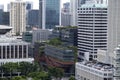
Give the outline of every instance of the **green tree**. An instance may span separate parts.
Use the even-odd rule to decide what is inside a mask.
[[[16,76],[11,79],[12,80],[28,80],[20,76]]]
[[[8,74],[10,74],[12,80],[19,80],[20,79],[20,80],[24,80],[27,76],[29,73],[38,73],[38,72],[42,71],[40,65],[36,62],[32,63],[26,62],[15,63],[9,62],[11,63],[7,63],[1,66],[0,69],[1,71],[7,75]],[[18,77],[13,77],[12,79],[12,74],[15,73],[17,72],[21,72],[22,75],[26,77],[22,77],[24,79],[21,79],[21,78],[20,76]],[[1,78],[0,80],[2,80]],[[39,73],[39,74],[40,74],[41,73]]]
[[[20,62],[19,65],[19,70],[21,73],[21,74],[26,76],[28,73],[32,72],[33,69],[31,68],[33,68],[32,63],[26,62]]]
[[[32,63],[26,62],[20,62],[19,65],[19,70],[21,73],[21,74],[26,76],[30,73],[33,72],[37,72],[41,71],[41,69],[40,65],[36,62]]]
[[[75,80],[75,77],[74,76],[70,76],[69,80]]]
[[[34,62],[31,67],[31,69],[32,67],[31,72],[37,72],[42,71],[42,69],[40,65],[39,66],[38,62]]]
[[[51,45],[57,46],[62,44],[61,40],[58,38],[53,38],[55,39],[51,39],[49,42],[50,46]]]
[[[64,75],[64,70],[60,68],[52,67],[50,69],[49,67],[49,72],[50,76],[55,78],[56,80],[60,80]]]
[[[1,66],[3,70],[4,73],[10,73],[11,78],[12,77],[12,73],[17,72],[18,65],[19,64],[10,62],[8,63],[7,63]]]
[[[28,74],[28,78],[29,77],[33,78],[33,80],[51,80],[47,72],[43,71],[39,72],[33,72]]]
[[[40,48],[39,46],[39,55],[40,57],[43,56],[44,52],[45,46],[41,46]]]
[[[8,80],[8,78],[0,78],[0,80]]]

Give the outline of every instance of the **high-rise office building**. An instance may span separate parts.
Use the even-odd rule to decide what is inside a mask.
[[[26,2],[26,10],[30,10],[33,9],[33,2],[27,1]],[[9,13],[10,9],[10,4],[7,4],[7,10]]]
[[[9,25],[9,12],[4,12],[4,6],[2,5],[0,5],[0,25]]]
[[[21,35],[22,33],[22,32],[26,31],[26,3],[20,0],[16,0],[18,1],[11,2],[10,5],[10,26],[14,27],[13,28],[11,33],[13,34],[11,35]]]
[[[33,9],[33,2],[31,2],[27,1],[26,4],[26,9],[29,10]]]
[[[3,12],[2,17],[2,24],[0,25],[10,25],[9,12]]]
[[[79,6],[84,3],[85,3],[86,0],[70,0],[70,8],[71,20],[71,26],[77,26],[77,12],[78,6]]]
[[[120,0],[115,0],[117,1],[111,0],[109,0],[108,3],[108,46],[107,44],[108,48],[108,51],[106,51],[110,54],[109,55],[113,56],[113,53],[111,53],[115,50],[113,49],[116,48],[120,43],[120,36],[119,38],[120,30],[120,14],[119,16],[120,12],[120,4],[119,6]]]
[[[77,4],[77,0],[70,0],[70,6],[71,18],[71,26],[76,26],[77,24],[77,11],[78,5]]]
[[[90,1],[86,1],[86,3],[82,5],[78,8],[78,46],[79,58],[80,56],[83,60],[84,58],[88,60],[95,59],[97,58],[97,50],[100,49],[107,49],[107,5],[102,4],[98,4],[94,2],[94,4],[92,0]],[[86,54],[89,57],[85,58]]]
[[[93,2],[97,3],[102,4],[100,3],[104,4],[108,3],[108,0],[70,0],[70,5],[71,19],[71,25],[73,26],[77,26],[78,25],[77,22],[77,11],[78,7],[82,6],[81,5],[86,3],[87,2],[95,3]]]
[[[108,22],[108,23],[107,27],[108,25],[107,32],[107,50],[99,50],[99,53],[97,53],[103,55],[100,57],[99,58],[100,61],[104,59],[102,59],[103,57],[104,56],[105,56],[106,62],[107,63],[113,64],[113,62],[114,58],[112,58],[116,55],[113,54],[114,50],[120,43],[120,39],[119,35],[120,33],[120,29],[119,24],[120,26],[119,20],[120,22],[120,15],[119,17],[120,11],[120,6],[119,5],[120,1],[119,0],[113,1],[115,0],[108,0],[108,20],[107,18]],[[103,52],[105,53],[102,53]]]
[[[32,26],[28,24],[30,23],[28,22],[32,19],[30,19],[31,17],[28,15],[30,15],[33,17],[32,18],[35,18],[31,15],[31,9],[32,11],[33,7],[33,2],[27,1],[26,2],[26,25],[27,23],[26,28],[27,26],[26,31],[28,27],[29,28]],[[37,18],[38,20],[38,17],[35,13],[34,15],[36,17],[37,16],[36,20]],[[36,19],[31,20],[33,21]]]
[[[4,10],[4,5],[0,5],[0,9]]]
[[[2,5],[0,5],[0,24],[2,24],[2,17],[4,10],[4,6]]]
[[[70,2],[67,2],[63,4],[62,12],[70,13]]]
[[[46,10],[45,5],[45,0],[39,0],[39,28],[44,29],[45,29],[45,10],[46,12],[45,8]]]
[[[61,13],[61,25],[64,26],[69,26],[71,21],[70,6],[70,4],[71,3],[67,2],[63,4],[63,7]]]
[[[38,27],[38,22],[39,16],[38,18],[39,14],[39,10],[29,10],[27,14],[27,25],[30,27]]]
[[[39,23],[39,28],[46,29],[44,28],[48,29],[52,29],[56,26],[54,25],[59,25],[60,23],[60,0],[39,0],[39,16],[40,16],[39,20],[40,18]]]
[[[10,12],[10,4],[7,4],[7,11]]]
[[[3,9],[0,9],[0,24],[2,24],[2,22],[3,16],[2,18],[3,13]]]
[[[90,61],[88,62],[84,61],[76,64],[76,79],[78,80],[82,80],[86,79],[91,80],[120,80],[120,40],[119,36],[120,32],[120,22],[119,24],[120,20],[120,15],[119,17],[120,11],[120,5],[119,7],[120,0],[99,0],[102,2],[97,2],[97,4],[103,3],[104,4],[108,4],[108,9],[107,7],[108,11],[106,12],[105,10],[105,13],[107,13],[107,39],[106,37],[107,41],[107,49],[102,49],[98,50],[98,57],[97,61],[99,62],[95,63],[94,61],[95,65]],[[105,78],[101,78],[95,79],[96,75],[97,77],[97,73],[99,76],[103,73],[101,73],[103,70],[104,72],[104,74]],[[105,17],[101,17],[102,20]],[[98,71],[100,71],[100,75],[99,73]],[[95,71],[93,71],[95,70],[93,69],[97,70]],[[107,69],[108,69],[109,69],[108,72]],[[94,72],[96,73],[93,74],[93,73]],[[94,76],[94,79],[91,78],[93,78]],[[106,70],[107,72],[106,74]],[[93,77],[91,77],[92,75]],[[103,12],[104,14],[104,11]],[[103,66],[100,66],[101,65]],[[104,66],[106,67],[103,67]]]

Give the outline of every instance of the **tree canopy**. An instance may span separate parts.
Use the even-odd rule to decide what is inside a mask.
[[[53,38],[55,39],[51,39],[48,44],[52,45],[57,46],[62,44],[61,40],[58,38]]]

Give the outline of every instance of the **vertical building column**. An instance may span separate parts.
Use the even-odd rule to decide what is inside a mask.
[[[11,60],[11,45],[9,45],[9,56]]]
[[[26,58],[28,58],[28,45],[26,45]]]
[[[13,58],[15,58],[15,45],[13,45],[14,54]]]
[[[5,59],[7,59],[7,45],[5,45]]]
[[[60,7],[59,14],[60,12],[59,19],[59,25],[61,25],[61,0],[60,1]]]
[[[22,58],[24,58],[23,55],[24,57],[23,53],[24,55],[23,51],[24,53],[24,49],[22,44]]]
[[[1,59],[3,59],[3,46],[1,46]]]
[[[19,45],[17,45],[17,57],[19,60]]]

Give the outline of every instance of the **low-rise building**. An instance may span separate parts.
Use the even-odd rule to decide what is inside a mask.
[[[23,32],[22,36],[22,40],[28,42],[32,43],[32,31],[26,31],[28,32]]]
[[[74,65],[75,61],[74,63],[75,60],[74,53],[75,55],[74,51],[66,47],[60,46],[46,45],[45,48],[46,62],[47,66],[58,67],[64,69],[65,75],[67,76],[74,75]]]
[[[14,36],[16,37],[11,36],[8,34],[7,33],[13,28],[9,26],[6,26],[0,25],[0,66],[6,63],[12,62],[13,63],[26,62],[30,62],[31,64],[34,60],[35,59],[30,57],[32,56],[29,56],[29,43],[22,41],[20,37],[18,36],[19,37]],[[0,70],[0,77],[4,78],[3,77],[5,76],[2,70]],[[18,75],[19,75],[19,72],[14,73]]]
[[[6,26],[0,25],[0,65],[1,65],[8,62],[20,62],[24,61],[31,62],[35,59],[29,57],[29,47],[28,49],[29,43],[25,42],[20,39],[18,39],[18,37],[9,36],[9,35],[5,33],[7,33],[13,28],[9,26]]]
[[[115,48],[113,61],[114,69],[114,80],[120,80],[120,45],[116,48]]]
[[[66,61],[70,62],[74,62],[74,51],[66,47],[61,46],[57,47],[59,46],[47,45],[45,47],[45,53],[46,55],[54,58],[62,61],[65,61],[68,62]]]
[[[51,33],[51,31],[46,29],[45,30],[41,29],[37,29],[39,30],[33,30],[33,34],[32,43],[34,44],[36,42],[44,42],[48,40],[49,36]]]
[[[33,58],[29,58],[28,49],[29,43],[23,41],[15,38],[13,37],[2,36],[4,35],[0,36],[0,64],[3,64],[7,62],[19,62],[23,61],[32,62],[33,60]]]
[[[76,68],[75,72],[75,76],[77,80],[113,80],[113,69],[112,65],[98,62],[92,61],[94,62],[86,61],[82,61],[84,62],[80,62],[76,63],[76,65],[75,70]]]

